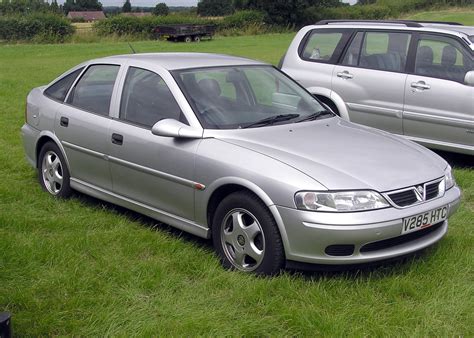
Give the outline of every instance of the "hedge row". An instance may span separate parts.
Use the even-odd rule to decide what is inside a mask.
[[[311,7],[305,10],[304,20],[304,24],[310,24],[325,19],[357,19],[375,20],[398,17],[402,14],[410,11],[417,10],[428,7],[440,2],[436,0],[378,0],[376,3],[368,5],[345,6],[334,8],[329,8]]]
[[[154,28],[158,25],[169,24],[212,24],[216,25],[219,31],[241,30],[244,31],[248,27],[254,27],[263,25],[264,19],[264,13],[257,11],[247,10],[245,11],[239,11],[222,19],[213,20],[202,18],[195,16],[173,15],[165,16],[131,17],[118,15],[95,23],[94,28],[97,33],[102,36],[115,35],[119,36],[126,35],[138,35],[152,37]]]
[[[179,24],[183,23],[192,24],[209,24],[215,21],[200,18],[196,16],[184,16],[180,15],[158,16],[136,17],[131,17],[118,15],[107,19],[95,22],[93,27],[98,34],[102,36],[113,35],[147,35],[151,37],[154,29],[157,25],[170,24]]]
[[[0,40],[14,41],[29,40],[40,42],[62,42],[72,35],[74,32],[74,28],[68,20],[61,16],[50,14],[43,14],[39,13],[25,16],[0,16]]]

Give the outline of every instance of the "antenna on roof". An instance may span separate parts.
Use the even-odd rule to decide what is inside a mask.
[[[133,53],[134,54],[136,54],[136,52],[132,46],[129,42],[127,42],[129,46]]]

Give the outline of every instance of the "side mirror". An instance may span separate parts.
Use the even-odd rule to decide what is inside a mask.
[[[474,71],[468,71],[465,76],[464,81],[465,84],[469,86],[474,86]]]
[[[183,123],[173,119],[163,119],[154,124],[151,130],[152,134],[159,136],[180,138],[197,139],[202,138],[203,131],[191,127]]]

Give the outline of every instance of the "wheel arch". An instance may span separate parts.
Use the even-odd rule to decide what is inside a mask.
[[[235,177],[229,178],[221,178],[205,189],[208,190],[208,197],[205,204],[207,225],[211,230],[213,216],[221,200],[227,196],[237,191],[248,191],[258,197],[266,206],[272,215],[278,227],[285,251],[289,247],[287,234],[281,217],[273,201],[263,189],[254,183],[244,179]]]
[[[342,97],[335,92],[327,88],[319,87],[310,87],[306,89],[312,94],[323,101],[323,103],[328,103],[324,101],[327,100],[332,103],[337,109],[339,116],[345,120],[350,121],[350,119],[347,107]]]
[[[67,156],[63,146],[60,141],[55,134],[49,131],[42,131],[39,136],[37,142],[36,140],[35,155],[36,159],[35,157],[36,168],[40,167],[39,166],[39,155],[42,148],[47,142],[52,142],[56,144],[60,150],[66,162],[67,167],[70,169],[70,168]]]

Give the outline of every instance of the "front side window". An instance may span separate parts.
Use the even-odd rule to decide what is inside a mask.
[[[83,68],[80,68],[69,74],[64,77],[53,84],[45,90],[44,94],[49,97],[56,100],[63,102],[71,86],[77,77],[82,72]]]
[[[68,98],[68,103],[78,108],[94,113],[107,116],[108,115],[114,86],[115,82],[120,66],[116,65],[91,65],[86,71],[77,83],[71,92]]]
[[[226,67],[220,67],[179,70],[172,72],[175,78],[194,109],[196,115],[205,129],[236,129],[305,121],[309,119],[332,116],[332,114],[323,114],[324,109],[317,100],[292,80],[271,66],[230,66]]]
[[[465,76],[467,72],[473,70],[473,62],[472,58],[468,53],[464,51],[460,43],[450,38],[432,35],[422,35],[418,43],[415,64],[415,74],[419,75],[444,79],[463,83]]]
[[[343,64],[358,66],[364,68],[387,71],[403,72],[405,69],[408,51],[411,38],[411,34],[407,33],[377,32],[366,32],[362,40],[359,32],[347,52],[353,54],[352,57],[348,54],[344,58]],[[360,52],[357,52],[358,46],[360,46]]]
[[[306,43],[301,56],[302,58],[310,61],[329,62],[335,61],[338,56],[336,52],[338,46],[342,44],[342,40],[348,35],[341,32],[324,32],[320,30],[314,30],[311,34]]]
[[[174,97],[165,82],[160,76],[153,72],[139,68],[130,67],[127,74],[123,90],[120,108],[120,118],[127,121],[144,126],[150,127],[160,120],[169,118],[178,120],[187,123],[182,115],[181,111]]]

